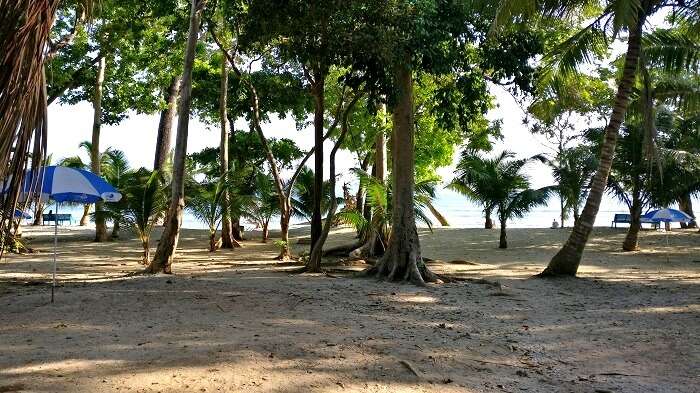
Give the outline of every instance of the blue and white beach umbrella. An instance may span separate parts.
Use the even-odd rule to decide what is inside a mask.
[[[655,221],[664,222],[689,222],[693,221],[693,218],[687,214],[679,210],[667,208],[651,211],[645,214],[644,217]]]
[[[41,201],[53,200],[57,202],[71,202],[89,204],[101,201],[110,202],[118,202],[121,198],[121,194],[111,185],[102,178],[91,172],[85,170],[58,166],[46,166],[35,171],[28,171],[25,176],[24,183],[20,193],[20,200],[26,200],[29,195],[38,195]],[[3,192],[7,191],[9,184],[5,184],[2,188]]]
[[[14,218],[25,219],[31,219],[32,217],[31,215],[19,209],[15,209]]]
[[[694,220],[691,216],[679,210],[667,208],[651,211],[645,214],[644,217],[659,222],[690,222]],[[669,246],[669,237],[667,231],[666,236],[666,243],[667,249],[666,254],[667,262],[669,262],[668,248]]]
[[[28,171],[25,175],[24,182],[20,192],[20,200],[26,200],[37,196],[40,200],[45,202],[50,199],[57,202],[56,213],[58,216],[59,202],[71,202],[85,204],[90,204],[101,201],[108,202],[118,202],[122,196],[116,189],[102,178],[91,172],[79,169],[57,166],[46,166],[34,171]],[[54,291],[56,280],[57,220],[54,220],[54,242],[53,277],[51,301],[54,302]],[[9,182],[3,182],[0,187],[1,193],[6,193],[9,188]]]

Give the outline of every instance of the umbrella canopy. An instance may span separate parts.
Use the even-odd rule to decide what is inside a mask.
[[[667,208],[651,211],[645,214],[644,217],[654,221],[663,222],[688,222],[693,221],[693,218],[687,214],[679,210]]]
[[[100,201],[111,202],[116,202],[121,199],[121,195],[115,188],[100,177],[91,172],[79,169],[57,166],[47,166],[38,169],[35,174],[32,170],[27,172],[21,192],[21,199],[26,200],[28,195],[39,194],[40,200],[45,201],[51,199],[57,202],[72,202],[88,204]],[[1,189],[4,193],[9,186],[5,181]]]
[[[27,219],[31,219],[32,217],[31,215],[19,209],[15,209],[14,217],[17,218]]]

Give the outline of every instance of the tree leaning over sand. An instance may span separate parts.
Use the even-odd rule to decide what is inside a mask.
[[[616,95],[612,107],[612,114],[605,128],[605,135],[598,162],[598,168],[592,182],[588,197],[580,218],[574,226],[569,238],[561,249],[552,259],[540,276],[575,276],[586,244],[592,230],[600,205],[612,164],[618,134],[628,108],[639,62],[644,24],[648,17],[661,9],[671,8],[676,20],[685,20],[697,27],[699,22],[698,1],[648,0],[611,0],[603,5],[598,14],[587,26],[556,47],[546,58],[549,77],[553,78],[575,72],[579,64],[590,61],[597,56],[604,55],[607,51],[610,39],[615,38],[624,31],[628,33],[624,64],[618,83]],[[565,17],[580,14],[584,8],[601,7],[597,1],[562,2],[552,1],[539,2],[534,0],[502,0],[494,24],[495,30],[514,17],[553,16]]]
[[[184,197],[184,176],[187,145],[192,83],[192,72],[201,21],[201,16],[207,0],[191,0],[191,7],[189,29],[184,61],[179,107],[179,112],[171,189],[171,200],[165,227],[152,262],[145,271],[152,273],[171,273],[172,264],[179,237],[182,221],[185,202]]]

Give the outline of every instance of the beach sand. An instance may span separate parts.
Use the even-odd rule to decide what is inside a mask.
[[[421,229],[422,254],[437,261],[427,264],[435,271],[471,279],[461,282],[419,287],[351,277],[341,269],[360,270],[366,265],[354,262],[333,266],[331,274],[289,274],[296,265],[275,263],[276,248],[273,242],[244,241],[244,248],[207,253],[206,232],[184,229],[172,275],[125,276],[139,270],[139,243],[125,235],[122,240],[100,244],[92,243],[90,229],[60,228],[59,278],[55,304],[49,304],[52,228],[26,228],[24,235],[39,252],[26,255],[6,255],[0,263],[0,392],[607,392],[697,392],[700,375],[700,239],[697,230],[673,231],[667,248],[665,233],[643,231],[638,253],[619,252],[626,229],[596,228],[583,260],[579,279],[532,280],[567,237],[568,230],[512,229],[508,232],[510,249],[498,250],[498,230],[437,228],[433,233]],[[352,232],[341,228],[330,236],[329,246],[352,242]],[[307,234],[303,229],[294,231],[295,238]],[[296,253],[308,246],[293,245]]]

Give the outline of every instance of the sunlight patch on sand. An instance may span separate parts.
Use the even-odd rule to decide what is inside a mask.
[[[13,375],[35,373],[45,371],[75,372],[93,368],[110,366],[110,367],[122,365],[126,363],[125,361],[113,359],[114,360],[96,360],[74,359],[67,359],[61,361],[40,363],[38,364],[31,364],[20,367],[10,368],[0,370],[0,375]]]

